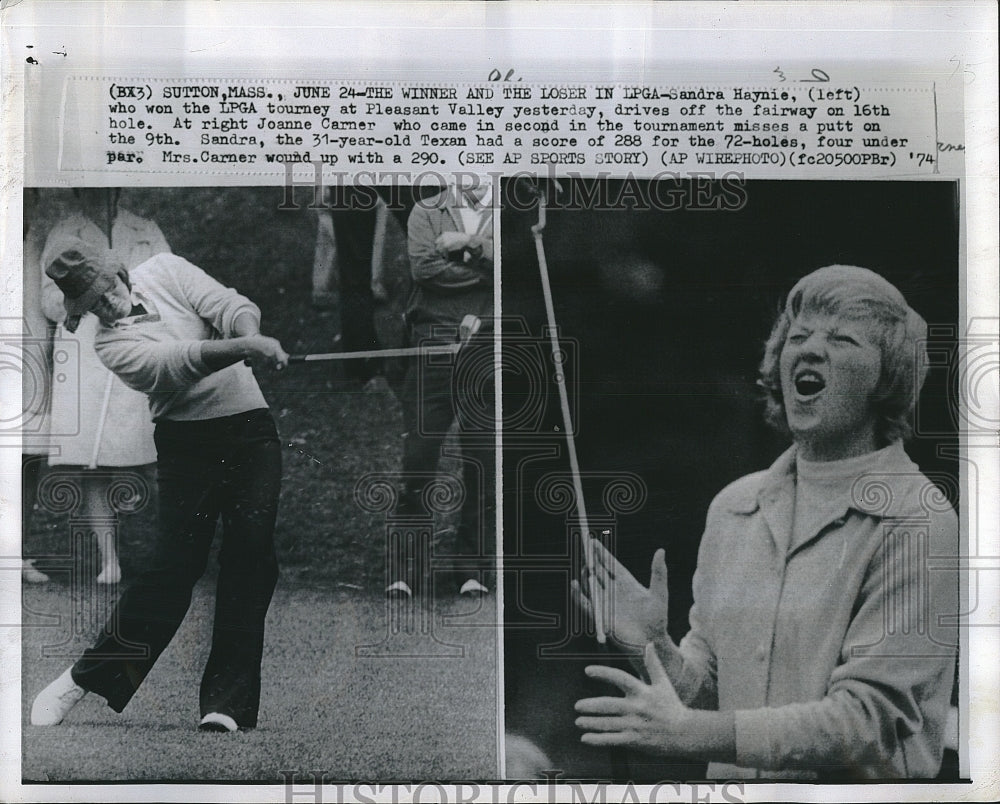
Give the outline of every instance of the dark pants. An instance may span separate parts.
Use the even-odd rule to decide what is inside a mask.
[[[477,577],[477,569],[488,565],[495,552],[495,464],[494,359],[492,334],[480,334],[461,349],[454,360],[438,360],[438,356],[422,356],[412,360],[403,386],[402,405],[406,430],[402,466],[401,514],[432,513],[434,495],[424,495],[424,490],[434,477],[444,440],[455,420],[461,453],[464,494],[460,519],[453,544],[442,544],[437,547],[438,553],[447,553],[450,560],[436,562],[436,566],[466,578]],[[445,340],[430,340],[430,325],[415,325],[411,331],[411,345],[454,342]],[[422,579],[395,578],[412,584]]]
[[[190,422],[160,422],[154,429],[158,458],[159,525],[154,554],[149,567],[122,595],[100,639],[76,662],[71,673],[77,685],[103,696],[115,711],[123,710],[174,635],[189,608],[193,586],[204,573],[217,522],[221,515],[223,530],[211,652],[201,681],[200,714],[217,712],[231,716],[241,728],[255,727],[259,709],[264,622],[278,574],[273,538],[281,478],[281,451],[273,419],[265,409],[222,418]]]
[[[344,188],[343,192],[334,194],[332,214],[336,240],[340,282],[340,297],[342,348],[347,352],[379,349],[374,322],[375,303],[371,285],[372,279],[371,264],[374,238],[375,212],[370,209],[350,209],[353,188]],[[346,360],[343,368],[349,378],[365,383],[382,370],[378,359]]]
[[[30,528],[35,504],[37,499],[39,478],[42,467],[46,459],[44,455],[27,454],[22,453],[21,467],[22,471],[22,557],[24,553],[24,544],[30,533]]]

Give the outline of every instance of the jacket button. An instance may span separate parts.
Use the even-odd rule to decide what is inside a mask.
[[[767,657],[767,651],[766,646],[762,645],[758,647],[756,653],[756,657],[758,661],[765,661]]]

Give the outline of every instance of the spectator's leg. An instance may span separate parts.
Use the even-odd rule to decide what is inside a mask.
[[[490,563],[495,551],[495,398],[493,339],[491,334],[485,334],[473,339],[462,351],[459,358],[465,364],[459,375],[465,382],[455,388],[457,417],[459,424],[459,438],[463,455],[463,478],[466,493],[454,550],[458,555],[473,559],[463,564],[460,559],[456,562],[457,580],[460,585],[470,579],[491,587],[493,572],[478,569]]]
[[[340,270],[342,347],[345,352],[379,349],[374,324],[374,299],[371,287],[371,267],[375,220],[375,211],[366,209],[334,209],[333,216]],[[363,384],[380,372],[380,362],[375,359],[345,361],[345,372],[347,376]]]
[[[454,418],[454,410],[451,392],[452,366],[432,366],[423,358],[413,358],[403,386],[402,401],[405,429],[401,478],[401,498],[397,515],[423,515],[430,514],[424,499],[424,490],[437,471],[441,447]],[[389,582],[402,579],[414,589],[425,579],[413,577],[412,564],[402,556],[392,556],[391,566],[401,568],[404,578],[389,578]],[[420,332],[412,335],[413,344],[420,342]]]
[[[337,307],[339,286],[338,279],[338,258],[333,220],[329,210],[322,209],[317,211],[317,235],[312,276],[312,304],[316,309],[331,310]]]
[[[388,283],[385,274],[385,251],[388,217],[389,213],[385,203],[380,201],[375,210],[375,218],[373,226],[373,239],[371,259],[371,290],[375,301],[381,303],[388,301]]]
[[[24,551],[24,545],[30,534],[34,508],[37,500],[37,493],[40,471],[46,456],[22,453],[22,483],[21,487],[22,497],[21,509],[22,517],[22,556]],[[22,578],[28,583],[43,583],[49,581],[49,577],[37,569],[31,559],[22,559]]]
[[[108,499],[110,480],[106,477],[99,477],[89,470],[83,470],[79,476],[82,495],[80,513],[81,517],[95,522],[95,529],[102,567],[97,577],[97,583],[115,584],[121,580],[121,572],[117,549],[116,530],[112,522],[115,518],[115,514]]]

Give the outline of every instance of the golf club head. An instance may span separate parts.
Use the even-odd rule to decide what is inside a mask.
[[[473,314],[468,314],[463,319],[459,328],[460,343],[465,344],[478,333],[482,325],[481,319]]]

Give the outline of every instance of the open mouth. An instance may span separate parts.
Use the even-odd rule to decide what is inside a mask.
[[[819,373],[811,369],[805,369],[800,371],[795,375],[794,384],[796,391],[800,398],[807,399],[815,396],[821,392],[825,387],[825,380]]]

